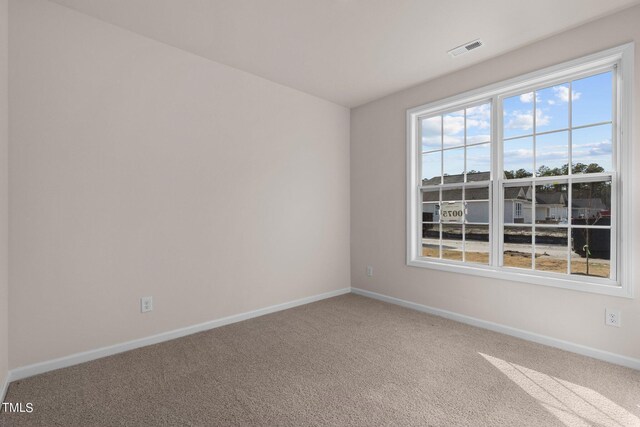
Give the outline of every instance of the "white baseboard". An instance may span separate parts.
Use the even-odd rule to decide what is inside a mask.
[[[163,342],[245,320],[295,307],[344,294],[350,293],[350,288],[344,288],[333,291],[275,305],[190,326],[118,344],[67,356],[14,369],[9,372],[9,377],[5,386],[5,393],[8,382],[22,379],[50,371],[75,365],[138,348]]]
[[[203,323],[131,341],[71,355],[14,369],[8,373],[8,377],[2,387],[0,397],[4,399],[10,382],[58,369],[71,366],[142,347],[159,343],[264,315],[344,294],[351,293],[372,298],[479,327],[523,339],[583,355],[608,362],[635,369],[640,370],[640,360],[566,341],[530,332],[448,311],[357,288],[345,288],[296,300],[226,317]]]
[[[640,371],[640,359],[633,358],[566,341],[487,321],[449,311],[428,306],[393,297],[357,288],[351,288],[351,292],[355,294],[368,297],[434,315],[482,328],[553,347],[623,366],[635,369]]]

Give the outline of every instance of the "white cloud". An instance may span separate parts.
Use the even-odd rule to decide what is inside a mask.
[[[555,93],[556,98],[560,100],[562,102],[568,102],[569,98],[569,87],[567,86],[557,86],[552,88]],[[572,102],[573,101],[577,100],[580,98],[581,94],[580,92],[573,91],[571,95]]]
[[[488,129],[490,126],[490,122],[487,120],[477,120],[468,118],[467,121],[467,127],[469,128]]]
[[[607,139],[602,141],[582,144],[574,144],[573,148],[573,155],[577,157],[578,156],[593,156],[610,155],[612,152],[612,145],[610,140]]]
[[[522,94],[519,98],[522,103],[529,103],[533,102],[533,92],[529,92],[529,93]]]
[[[423,146],[430,149],[440,148],[441,142],[441,138],[440,134],[441,130],[440,116],[433,117],[433,118],[422,120],[422,134],[423,132],[422,142]]]
[[[464,116],[458,116],[446,115],[443,119],[443,127],[445,135],[455,135],[464,131]]]
[[[537,126],[545,126],[549,124],[551,117],[547,115],[545,115],[541,109],[537,109],[536,112],[536,122]]]
[[[440,148],[441,140],[439,136],[435,136],[437,137],[423,137],[422,140],[422,144],[424,148],[433,149],[435,149]]]
[[[440,117],[436,116],[431,118],[422,120],[422,124],[423,132],[426,132],[430,134],[436,133],[440,133],[441,127],[440,121]]]
[[[467,144],[472,144],[491,141],[490,140],[490,135],[488,134],[479,134],[477,135],[468,136],[467,139]]]
[[[467,116],[467,120],[472,119],[478,120],[489,121],[490,120],[491,112],[490,104],[486,103],[488,104],[484,104],[474,107],[468,108],[466,111]]]
[[[505,150],[504,153],[504,157],[510,159],[532,159],[533,155],[533,150],[523,149],[516,149],[514,150]]]
[[[465,117],[462,111],[441,116],[437,116],[422,120],[422,144],[424,149],[436,149],[441,147],[441,137],[445,147],[464,145]],[[490,127],[491,107],[488,103],[466,109],[466,124],[469,134],[468,139],[468,143],[481,142],[489,141],[490,138],[487,131]],[[444,131],[444,137],[440,136],[442,131]]]
[[[556,149],[556,151],[551,150],[552,147],[545,147],[545,151],[543,153],[538,152],[537,159],[538,165],[540,165],[540,161],[545,160],[553,160],[559,162],[566,163],[568,159],[568,151],[565,146],[563,150],[561,147]]]
[[[462,135],[458,136],[444,135],[443,142],[445,147],[450,147],[454,146],[463,145],[464,143],[464,136]]]
[[[533,115],[531,111],[521,112],[523,111],[515,110],[510,114],[510,116],[505,127],[509,129],[525,130],[525,131],[533,129]],[[536,122],[538,126],[544,126],[548,124],[551,118],[550,116],[544,115],[543,111],[539,109],[536,109]]]
[[[531,113],[527,114],[527,113],[514,112],[511,117],[506,126],[506,128],[511,129],[529,130],[533,128],[533,117]]]

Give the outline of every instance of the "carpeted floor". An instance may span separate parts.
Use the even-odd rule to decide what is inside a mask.
[[[349,294],[49,373],[11,383],[6,402],[33,402],[33,414],[0,414],[0,426],[59,426],[128,425],[133,426],[190,425],[205,426],[228,425],[294,426],[316,425],[399,426],[538,426],[573,425],[640,426],[640,372],[355,295]]]

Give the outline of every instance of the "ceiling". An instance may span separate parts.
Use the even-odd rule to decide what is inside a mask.
[[[50,0],[99,19],[176,47],[348,107],[357,106],[399,90],[473,64],[583,23],[639,3],[640,0],[399,0]],[[450,58],[447,50],[480,37],[486,46],[457,58]]]

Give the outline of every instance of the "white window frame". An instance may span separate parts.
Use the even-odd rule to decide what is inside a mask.
[[[632,281],[634,275],[632,214],[633,180],[632,112],[634,47],[633,42],[610,49],[468,92],[407,110],[407,265],[412,266],[561,288],[629,298],[634,298],[634,287]],[[499,266],[503,215],[502,180],[496,168],[502,164],[502,101],[506,96],[524,92],[530,88],[546,84],[550,85],[585,75],[595,74],[599,70],[605,70],[615,66],[616,91],[613,95],[613,103],[617,113],[612,116],[615,142],[613,149],[614,179],[616,191],[612,192],[612,209],[614,214],[611,226],[615,248],[611,261],[613,270],[615,264],[615,279],[608,279],[555,274],[532,270],[521,270]],[[422,257],[421,252],[422,203],[420,167],[422,146],[418,127],[420,118],[490,101],[492,108],[492,158],[490,198],[490,262],[489,266]]]

